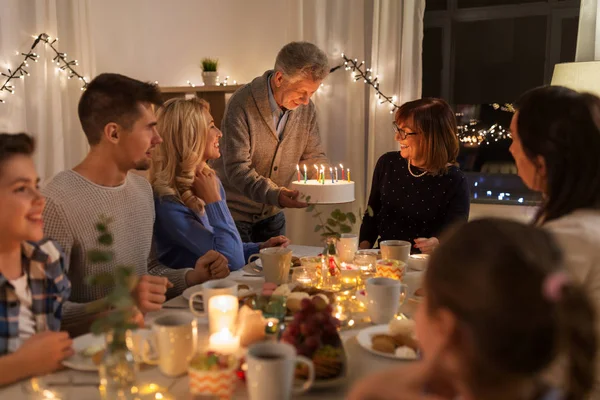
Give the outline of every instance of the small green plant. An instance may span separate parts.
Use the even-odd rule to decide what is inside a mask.
[[[329,216],[324,216],[321,211],[316,211],[316,204],[310,204],[306,210],[309,213],[316,212],[311,216],[318,219],[319,223],[315,226],[314,230],[315,234],[320,232],[321,237],[325,238],[333,236],[339,238],[340,238],[342,234],[351,233],[358,220],[356,214],[352,212],[344,212],[337,208],[332,211]],[[371,207],[367,205],[367,214],[372,217],[374,214]],[[306,203],[310,202],[311,196],[302,197]],[[362,222],[363,213],[360,208],[358,214],[360,216]]]
[[[137,277],[133,268],[125,265],[117,265],[114,271],[101,273],[87,278],[88,284],[111,287],[110,293],[100,301],[92,303],[92,307],[88,307],[88,311],[95,312],[110,311],[102,313],[92,324],[91,331],[96,335],[104,332],[113,331],[116,337],[124,337],[126,330],[138,328],[132,321],[135,316],[135,300],[131,292],[137,283]],[[114,255],[112,248],[114,239],[109,227],[112,220],[102,215],[96,224],[98,248],[88,251],[87,256],[90,263],[95,264],[113,261]]]
[[[202,64],[202,68],[204,72],[216,72],[218,67],[218,59],[207,58],[203,58],[201,62]]]

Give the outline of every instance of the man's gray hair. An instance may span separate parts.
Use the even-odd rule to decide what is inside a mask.
[[[291,42],[283,47],[278,53],[275,64],[275,71],[280,71],[289,78],[308,78],[315,82],[323,80],[329,73],[329,65],[327,55],[314,44],[307,42]]]

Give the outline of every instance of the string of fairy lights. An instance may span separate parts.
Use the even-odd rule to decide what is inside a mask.
[[[51,62],[56,63],[56,70],[66,74],[68,79],[76,78],[82,82],[81,91],[87,87],[88,81],[85,77],[77,72],[73,67],[78,65],[78,60],[68,60],[67,54],[58,50],[56,44],[59,38],[51,38],[47,33],[42,33],[37,36],[33,36],[34,40],[30,48],[27,52],[17,52],[17,55],[22,55],[23,59],[15,69],[8,68],[6,72],[2,72],[1,75],[5,79],[0,87],[0,92],[8,92],[15,95],[15,85],[12,80],[19,79],[26,79],[24,78],[31,75],[26,68],[29,68],[29,61],[38,62],[40,55],[34,51],[39,44],[42,43],[54,52],[54,56]],[[0,99],[0,103],[6,103],[5,99]]]
[[[15,94],[15,85],[12,80],[23,79],[29,75],[29,61],[38,62],[40,55],[34,51],[41,42],[55,53],[52,62],[56,64],[56,70],[65,73],[68,79],[77,79],[82,82],[81,90],[85,90],[88,84],[88,80],[73,68],[79,65],[77,60],[69,60],[66,53],[58,50],[56,44],[58,40],[45,33],[33,36],[34,40],[28,52],[17,52],[17,55],[22,55],[23,59],[15,69],[8,68],[6,72],[0,73],[4,80],[0,88],[0,93],[7,92],[11,94]],[[380,77],[373,69],[366,66],[365,61],[359,62],[357,58],[351,58],[342,52],[343,63],[329,70],[333,72],[343,67],[346,71],[350,72],[352,82],[362,81],[373,89],[379,105],[389,104],[389,111],[392,115],[399,107],[396,95],[388,96],[380,90]],[[471,120],[469,124],[458,126],[458,137],[461,143],[467,146],[478,146],[482,144],[489,144],[511,138],[510,131],[498,124],[494,124],[490,127],[485,129],[475,128],[479,121]],[[512,104],[502,104],[495,103],[491,104],[494,109],[514,113],[515,109]],[[228,86],[230,77],[226,76],[221,82],[218,76],[216,86]],[[188,79],[187,84],[192,87],[201,86],[194,83]],[[0,103],[6,103],[5,99],[0,99]],[[233,85],[237,85],[237,81],[233,79]],[[458,112],[456,116],[462,116]]]

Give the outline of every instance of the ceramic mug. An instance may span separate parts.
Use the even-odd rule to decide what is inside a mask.
[[[255,271],[264,273],[265,282],[275,283],[275,284],[280,285],[288,282],[290,269],[292,260],[292,250],[288,248],[273,247],[260,250],[259,254],[254,254],[249,257],[249,263],[253,261],[256,258],[260,258],[262,265],[262,272],[260,269],[254,268]]]
[[[408,286],[395,279],[380,277],[368,279],[366,283],[366,289],[367,311],[369,316],[374,324],[388,324],[396,315],[407,294]]]
[[[196,311],[197,302],[196,297],[201,297],[204,311],[207,311],[210,298],[216,295],[224,295],[222,294],[238,296],[238,283],[232,280],[225,278],[226,279],[210,280],[200,285],[201,290],[191,295],[189,301],[188,300],[189,307],[192,313],[198,316],[206,316],[202,313]]]
[[[407,263],[410,255],[411,247],[411,243],[407,241],[397,240],[387,240],[380,242],[380,244],[382,259],[389,259],[398,260]]]
[[[152,333],[151,337],[144,339],[143,354],[143,359],[145,363],[153,365],[158,365],[161,372],[169,377],[173,377],[181,375],[187,372],[190,361],[196,352],[198,344],[198,325],[194,316],[186,313],[179,313],[175,312],[155,319],[152,325]],[[156,354],[152,357],[149,350],[151,348],[155,349]],[[148,346],[148,341],[153,341],[153,346]]]
[[[247,362],[247,370],[246,375],[247,387],[250,400],[289,400],[292,394],[298,394],[306,392],[313,385],[315,378],[314,364],[309,358],[298,356],[294,347],[288,344],[280,342],[262,342],[249,347],[246,358]],[[302,363],[308,365],[308,380],[299,387],[295,388],[293,386],[295,371],[297,363]]]

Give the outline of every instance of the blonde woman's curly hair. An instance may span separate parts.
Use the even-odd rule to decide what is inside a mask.
[[[164,141],[155,149],[150,170],[150,182],[157,197],[172,196],[189,208],[200,213],[204,212],[204,202],[193,194],[191,189],[197,169],[203,158],[210,119],[210,106],[205,100],[194,98],[190,99],[174,98],[167,101],[157,112],[157,129]],[[203,167],[210,170],[208,166]]]

